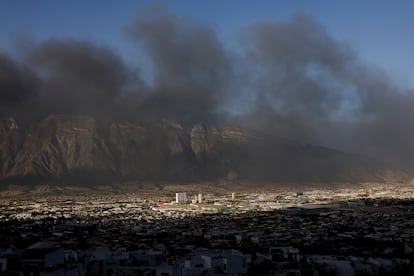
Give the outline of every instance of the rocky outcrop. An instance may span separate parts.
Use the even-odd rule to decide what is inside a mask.
[[[20,149],[23,143],[24,137],[24,132],[17,122],[12,118],[7,118],[0,121],[0,175],[4,176],[8,175],[13,168],[15,163],[16,156]]]
[[[219,128],[206,126],[199,122],[188,131],[180,124],[174,121],[164,120],[156,124],[140,125],[127,122],[115,122],[108,126],[98,126],[96,120],[90,117],[84,116],[52,115],[34,125],[26,127],[20,126],[13,118],[7,118],[0,121],[0,181],[18,179],[23,181],[28,178],[43,181],[68,181],[76,183],[88,183],[133,180],[189,181],[223,179],[244,179],[270,181],[380,181],[384,171],[390,171],[386,164],[361,156],[344,153],[330,149],[297,143],[282,138],[267,136],[249,130],[232,127]]]
[[[197,123],[192,129],[190,134],[191,148],[195,155],[199,160],[205,160],[211,153],[215,147],[222,143],[222,136],[218,129],[213,127],[209,128],[205,127],[203,123]]]
[[[111,173],[115,173],[115,168],[112,157],[107,145],[98,133],[96,122],[93,118],[82,116],[71,116],[53,115],[43,120],[36,125],[31,127],[26,133],[23,143],[15,158],[14,165],[8,176],[52,177],[60,177],[82,173],[87,174],[102,172],[106,174]]]
[[[190,179],[195,175],[194,156],[190,146],[190,140],[189,136],[181,125],[176,122],[164,120],[161,123],[147,126],[140,126],[129,123],[116,123],[111,126],[109,140],[115,150],[115,154],[118,159],[118,164],[122,177],[128,179],[161,179],[165,180],[172,179]]]

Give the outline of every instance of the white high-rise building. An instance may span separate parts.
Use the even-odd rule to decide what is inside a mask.
[[[176,193],[176,203],[179,204],[183,204],[187,203],[187,197],[186,192],[178,192],[180,193]]]
[[[202,203],[203,201],[203,197],[201,193],[199,194],[198,195],[198,203]]]

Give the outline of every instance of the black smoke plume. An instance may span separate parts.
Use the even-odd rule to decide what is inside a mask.
[[[153,12],[140,16],[128,29],[130,35],[134,41],[140,43],[145,51],[151,59],[154,82],[151,92],[145,100],[146,114],[152,117],[157,117],[161,116],[172,117],[181,121],[194,121],[210,118],[219,106],[223,104],[224,94],[228,92],[229,85],[233,80],[232,66],[236,65],[231,63],[230,55],[226,51],[213,30],[190,19],[181,19],[168,14]]]
[[[393,84],[381,70],[365,65],[350,46],[331,37],[320,23],[309,15],[298,15],[284,21],[266,21],[254,22],[240,31],[240,38],[232,49],[218,37],[214,29],[190,18],[180,18],[164,12],[153,12],[141,15],[127,28],[127,34],[138,52],[144,53],[150,61],[149,68],[133,68],[113,49],[86,41],[64,39],[53,39],[39,43],[33,43],[17,57],[0,52],[0,116],[13,116],[29,123],[54,113],[91,115],[101,121],[124,120],[136,122],[148,122],[166,118],[190,124],[199,121],[214,122],[218,124],[234,124],[301,141],[329,146],[349,151],[362,153],[408,165],[414,160],[414,129],[410,120],[414,117],[414,95],[412,91],[403,91]],[[140,69],[152,72],[151,82],[140,75]]]

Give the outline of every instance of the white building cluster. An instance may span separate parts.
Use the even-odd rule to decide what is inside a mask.
[[[176,193],[176,203],[179,204],[186,204],[187,202],[187,196],[186,192],[180,192]]]

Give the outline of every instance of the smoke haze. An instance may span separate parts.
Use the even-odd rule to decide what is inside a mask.
[[[219,37],[213,28],[188,18],[180,18],[165,12],[152,12],[146,15],[141,15],[127,27],[127,35],[137,51],[145,54],[150,60],[149,68],[133,68],[115,51],[109,47],[82,40],[53,39],[39,43],[31,43],[17,58],[5,52],[0,52],[0,116],[13,116],[27,123],[38,120],[54,113],[91,115],[101,121],[124,120],[136,122],[150,122],[164,118],[173,119],[188,124],[200,121],[211,122],[219,125],[230,124],[256,129],[270,134],[306,142],[334,147],[348,151],[362,153],[409,166],[414,159],[414,129],[410,120],[414,117],[414,95],[412,91],[403,91],[390,81],[382,71],[364,64],[350,46],[331,37],[320,23],[309,15],[301,14],[284,21],[268,21],[254,22],[240,31],[237,49],[230,49]],[[140,69],[149,70],[152,74],[150,82],[140,75]]]

